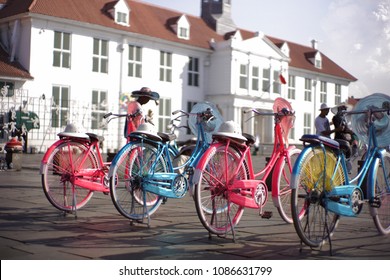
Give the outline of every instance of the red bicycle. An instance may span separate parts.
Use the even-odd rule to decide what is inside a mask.
[[[220,236],[232,231],[234,240],[234,227],[239,223],[245,207],[259,209],[259,214],[264,218],[272,217],[272,212],[266,212],[263,208],[268,199],[267,177],[272,176],[272,199],[274,204],[283,220],[289,223],[293,222],[291,214],[291,201],[290,178],[295,161],[300,153],[299,149],[294,146],[289,146],[287,139],[289,131],[293,126],[295,117],[290,104],[282,98],[275,99],[272,113],[263,113],[253,109],[254,116],[273,116],[275,122],[274,129],[275,137],[272,155],[264,169],[256,173],[254,172],[251,152],[251,148],[255,142],[254,137],[245,133],[241,134],[239,128],[227,127],[229,122],[223,124],[219,132],[214,134],[214,142],[204,154],[196,168],[195,202],[198,215],[204,227],[212,234]]]
[[[68,125],[64,132],[58,134],[60,139],[50,146],[43,157],[41,164],[40,171],[43,190],[50,203],[56,208],[67,213],[74,213],[77,217],[77,210],[85,206],[89,201],[95,191],[107,194],[110,192],[108,174],[110,162],[105,162],[100,151],[99,145],[104,138],[92,133],[78,133],[73,125]],[[112,119],[123,117],[127,118],[127,129],[134,130],[144,121],[142,115],[142,109],[138,103],[133,101],[129,105],[129,113],[123,114],[117,114],[109,113],[104,116],[108,124]],[[154,200],[154,197],[146,199]]]

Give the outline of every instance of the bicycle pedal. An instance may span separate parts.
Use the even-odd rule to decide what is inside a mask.
[[[272,211],[264,211],[261,215],[260,213],[261,218],[266,219],[270,219],[272,216]]]
[[[381,206],[381,200],[377,197],[373,197],[375,198],[370,199],[369,203],[371,207],[378,208],[382,207]]]

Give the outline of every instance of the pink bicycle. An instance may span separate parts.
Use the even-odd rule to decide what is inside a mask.
[[[263,209],[268,199],[268,187],[266,182],[268,177],[272,175],[272,200],[282,219],[288,223],[293,223],[290,204],[291,200],[290,177],[296,159],[300,153],[299,149],[294,146],[289,146],[287,139],[289,131],[293,126],[295,117],[290,104],[282,98],[275,99],[272,113],[263,113],[253,109],[255,116],[273,116],[275,122],[274,129],[275,137],[272,155],[264,169],[256,173],[254,172],[251,152],[251,148],[256,140],[252,135],[237,133],[237,129],[227,127],[229,122],[222,124],[218,133],[213,134],[214,142],[203,155],[196,168],[195,175],[195,202],[198,216],[204,227],[208,230],[210,235],[226,236],[231,230],[235,240],[234,229],[241,219],[245,207],[259,209],[259,213],[262,218],[270,218],[272,213]]]
[[[90,200],[94,192],[101,192],[108,195],[110,191],[108,173],[111,162],[104,161],[99,147],[104,138],[92,133],[80,133],[76,131],[74,126],[68,125],[64,132],[58,134],[60,139],[50,146],[43,157],[40,170],[43,190],[50,203],[56,208],[64,212],[64,214],[71,213],[77,215],[77,211],[86,205]],[[117,114],[109,113],[104,116],[107,122],[116,118],[126,117],[126,128],[128,133],[135,130],[140,124],[144,122],[141,107],[137,102],[133,101],[129,103],[128,113],[122,114]],[[155,195],[151,194],[146,200],[155,200]]]

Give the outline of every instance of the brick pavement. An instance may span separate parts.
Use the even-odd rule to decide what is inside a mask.
[[[328,244],[319,250],[302,247],[292,225],[285,224],[278,215],[277,211],[269,200],[265,209],[274,213],[270,220],[260,218],[257,211],[246,209],[237,229],[237,241],[232,243],[231,236],[221,238],[214,236],[210,239],[208,233],[199,222],[193,201],[189,195],[180,200],[170,199],[152,217],[150,228],[143,224],[130,225],[128,221],[117,213],[109,196],[96,192],[89,204],[78,212],[77,220],[73,215],[64,216],[50,205],[42,192],[38,167],[43,154],[23,154],[23,166],[21,171],[0,171],[0,259],[5,260],[47,260],[51,259],[70,260],[98,259],[107,260],[154,260],[158,259],[177,260],[245,260],[252,259],[275,260],[337,260],[341,259],[354,260],[370,259],[379,260],[390,260],[390,237],[379,236],[372,220],[368,214],[368,206],[364,206],[362,214],[357,218],[342,218],[333,239],[333,256],[330,257]],[[256,156],[256,166],[264,166],[264,157]]]

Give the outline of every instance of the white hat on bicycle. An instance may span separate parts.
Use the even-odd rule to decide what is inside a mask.
[[[156,141],[162,141],[162,138],[158,135],[154,125],[146,122],[141,124],[136,128],[138,129],[131,133],[132,134],[138,134],[145,135],[149,138]]]
[[[247,137],[246,139],[242,134],[241,128],[238,124],[233,121],[224,121],[219,128],[218,132],[214,133],[213,132],[213,136],[219,136],[232,138],[233,140],[246,141],[247,141]]]

